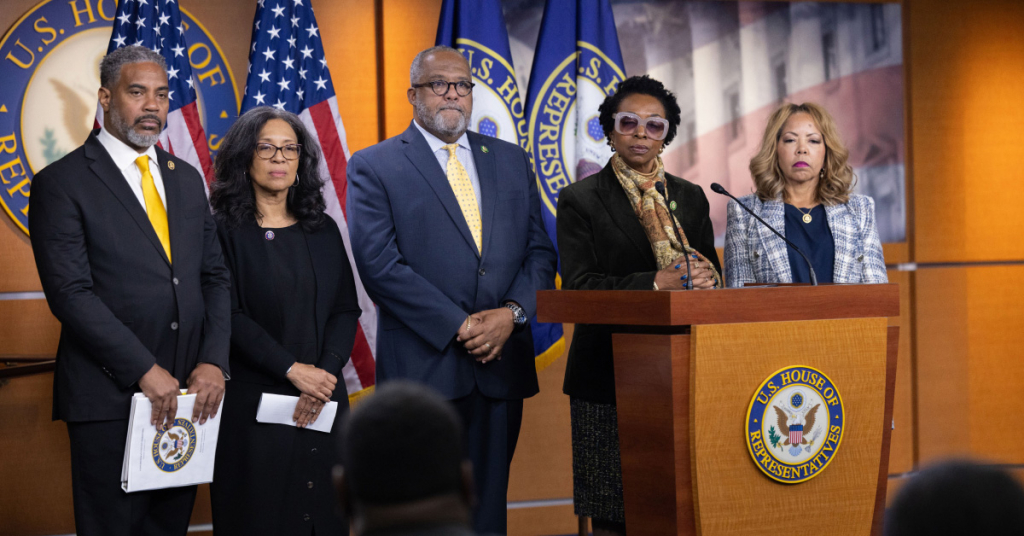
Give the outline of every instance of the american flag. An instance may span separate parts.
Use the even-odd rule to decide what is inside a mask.
[[[374,358],[377,317],[374,305],[366,293],[353,260],[345,211],[346,168],[349,155],[343,126],[318,27],[309,0],[259,0],[253,27],[247,83],[242,102],[242,113],[257,106],[270,106],[297,114],[311,134],[318,139],[323,155],[320,165],[321,175],[325,178],[324,195],[327,205],[326,211],[339,226],[356,281],[356,286],[362,313],[351,358],[341,372],[350,396],[375,385],[375,363]]]
[[[169,98],[169,110],[166,128],[160,135],[159,144],[162,148],[193,165],[204,177],[207,184],[213,179],[213,166],[199,114],[196,93],[187,51],[179,8],[175,0],[119,0],[107,54],[123,46],[136,45],[143,46],[161,54],[165,59],[168,66]],[[97,106],[97,127],[104,121],[102,108]]]

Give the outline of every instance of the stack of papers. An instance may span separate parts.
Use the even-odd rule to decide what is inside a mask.
[[[256,422],[296,426],[296,422],[292,420],[295,409],[299,401],[299,397],[264,393],[263,392],[257,412]],[[337,402],[331,401],[324,405],[315,422],[307,426],[306,429],[329,433],[333,426],[338,406]]]
[[[131,412],[121,477],[123,490],[130,492],[186,486],[212,482],[216,449],[223,401],[215,417],[208,418],[205,424],[191,421],[196,394],[178,396],[176,418],[168,431],[160,431],[150,423],[152,408],[151,402],[143,393],[136,393],[132,401]]]

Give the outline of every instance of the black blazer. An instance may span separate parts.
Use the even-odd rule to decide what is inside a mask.
[[[217,364],[227,373],[230,330],[230,283],[200,174],[190,165],[157,147],[158,160],[164,184],[173,264],[170,263],[139,201],[96,136],[99,130],[93,132],[82,146],[39,172],[33,179],[29,222],[35,259],[49,307],[62,325],[54,379],[54,416],[69,422],[128,419],[132,394],[138,391],[137,381],[156,363],[184,383],[198,362]]]
[[[655,257],[645,231],[609,163],[600,172],[562,189],[559,195],[557,211],[557,241],[561,260],[562,290],[652,290],[657,267]],[[593,402],[615,404],[614,373],[612,355],[612,325],[575,325],[569,352],[563,391],[570,396]],[[707,198],[700,186],[666,173],[667,196],[678,204],[673,213],[679,221],[691,246],[705,256],[720,270]]]

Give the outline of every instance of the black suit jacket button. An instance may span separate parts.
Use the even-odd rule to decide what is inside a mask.
[[[307,486],[310,490],[311,489],[314,487],[314,483],[311,481],[310,480],[307,484]]]
[[[179,283],[179,279],[175,277],[172,280],[172,281],[174,285],[178,285]]]
[[[179,326],[180,325],[176,322],[172,322],[171,325],[171,329],[173,330],[177,330]]]
[[[486,275],[486,271],[484,268],[480,268],[478,272],[479,277],[480,276],[484,276]]]
[[[310,516],[307,512],[307,514],[304,514],[303,518],[305,521],[309,521],[310,520]]]

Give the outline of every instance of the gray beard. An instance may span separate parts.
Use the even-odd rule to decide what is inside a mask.
[[[444,110],[440,108],[435,115],[431,115],[424,104],[418,102],[414,104],[414,110],[415,116],[423,122],[423,126],[429,131],[437,132],[448,138],[457,138],[467,131],[469,119],[460,109],[454,109],[460,113],[457,120],[445,120],[440,113]]]
[[[117,112],[114,107],[111,107],[108,113],[115,129],[125,137],[133,147],[147,149],[157,144],[159,140],[159,134],[148,135],[139,133]]]

